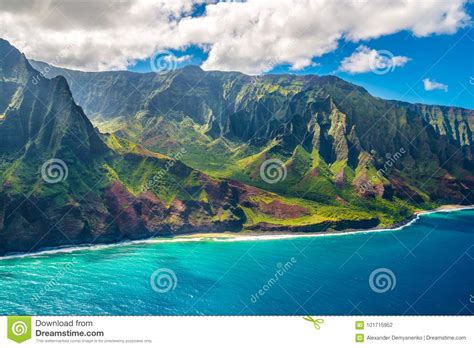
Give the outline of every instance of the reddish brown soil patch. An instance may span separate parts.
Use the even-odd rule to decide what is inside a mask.
[[[264,203],[260,204],[260,208],[263,213],[274,216],[274,217],[282,219],[287,219],[296,218],[311,214],[307,208],[296,205],[289,205],[277,200],[275,200],[268,204]]]

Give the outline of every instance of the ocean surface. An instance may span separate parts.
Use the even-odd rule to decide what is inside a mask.
[[[26,314],[31,315],[310,315],[430,315],[459,314],[470,315],[474,313],[474,209],[421,215],[415,222],[399,230],[280,239],[170,241],[152,241],[111,246],[53,251],[41,254],[0,259],[0,315]]]

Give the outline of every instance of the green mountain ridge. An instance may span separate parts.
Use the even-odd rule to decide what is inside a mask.
[[[349,202],[358,201],[360,196],[387,198],[398,197],[413,204],[468,203],[473,185],[473,149],[474,111],[461,108],[416,104],[385,100],[371,96],[366,90],[333,76],[315,76],[269,75],[253,77],[238,73],[206,72],[195,66],[190,66],[163,74],[142,74],[127,72],[104,72],[92,73],[61,69],[35,61],[37,68],[49,77],[64,75],[70,83],[73,95],[99,128],[141,144],[151,150],[166,153],[177,153],[182,147],[188,150],[182,159],[188,165],[214,176],[234,179],[281,194],[306,198],[327,204],[334,203],[337,197]],[[288,164],[288,178],[283,183],[269,185],[259,177],[259,169],[265,160],[274,157]]]
[[[0,254],[35,251],[42,248],[81,244],[117,242],[126,239],[139,239],[195,232],[254,231],[317,231],[331,229],[368,228],[406,218],[412,213],[413,207],[409,206],[393,215],[387,210],[378,210],[372,213],[348,202],[331,205],[298,197],[288,196],[254,187],[231,179],[210,176],[181,162],[178,156],[162,155],[116,134],[101,134],[91,123],[82,108],[75,103],[67,79],[62,77],[44,78],[30,64],[24,55],[6,41],[0,39]],[[198,128],[196,134],[205,138],[204,146],[228,147],[227,140],[206,142],[209,136]],[[54,166],[44,167],[52,161]]]
[[[472,150],[473,111],[460,108],[419,105],[373,98],[366,90],[335,77],[277,75],[253,77],[238,73],[208,72],[192,66],[162,74],[138,74],[127,72],[86,73],[57,68],[38,62],[32,62],[6,41],[0,39],[0,254],[31,251],[56,246],[111,242],[196,232],[253,231],[309,232],[390,226],[405,220],[417,210],[432,208],[444,203],[469,204],[474,185]]]

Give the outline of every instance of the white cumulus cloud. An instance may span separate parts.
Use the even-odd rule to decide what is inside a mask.
[[[361,44],[351,56],[344,58],[338,70],[353,74],[369,72],[371,71],[377,73],[389,72],[395,69],[395,67],[400,67],[406,64],[411,59],[404,56],[394,56],[391,52],[384,50],[378,51],[362,45]]]
[[[470,19],[465,8],[467,0],[372,0],[368,1],[352,0],[250,0],[242,2],[207,0],[140,0],[94,1],[2,0],[0,4],[0,36],[8,40],[26,53],[28,57],[66,67],[87,70],[123,69],[137,60],[146,58],[161,50],[183,49],[191,45],[198,45],[206,50],[209,56],[203,64],[204,69],[237,70],[252,74],[259,74],[279,64],[288,64],[294,69],[301,69],[313,64],[313,59],[334,50],[344,41],[358,42],[396,33],[402,31],[407,31],[418,37],[436,34],[451,34],[469,23]],[[193,16],[195,6],[207,2],[205,12],[198,16]]]
[[[171,62],[173,61],[179,64],[182,63],[183,63],[192,59],[192,56],[190,55],[185,55],[180,57],[176,57],[176,56],[169,54],[171,55],[167,55],[164,59],[169,62]]]
[[[429,78],[425,78],[423,81],[425,91],[442,90],[445,92],[448,92],[448,85],[434,81]]]

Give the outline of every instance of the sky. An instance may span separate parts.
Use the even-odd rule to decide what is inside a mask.
[[[71,0],[5,0],[0,3],[0,37],[8,40],[31,58],[48,62],[54,65],[87,71],[124,70],[159,73],[191,64],[199,65],[205,70],[238,71],[252,75],[285,73],[326,75],[333,74],[364,87],[372,94],[384,98],[431,104],[452,105],[474,109],[474,33],[473,28],[474,2],[469,0],[263,0],[231,1],[179,0],[139,1],[117,0],[113,1]]]

